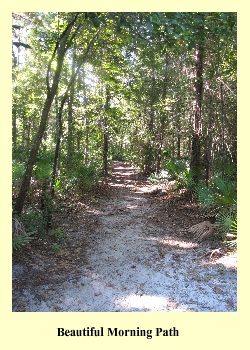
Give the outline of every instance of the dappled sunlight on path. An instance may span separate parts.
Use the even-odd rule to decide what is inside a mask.
[[[98,208],[91,209],[98,222],[93,232],[87,231],[84,237],[89,240],[85,251],[87,263],[77,267],[77,272],[73,270],[70,275],[63,284],[42,285],[34,291],[28,288],[19,296],[25,305],[23,311],[62,311],[99,312],[103,311],[124,312],[192,312],[211,311],[215,312],[236,311],[236,271],[229,266],[222,258],[219,265],[207,263],[201,259],[206,247],[176,234],[182,229],[176,224],[170,225],[167,220],[168,216],[161,217],[159,210],[159,203],[150,197],[153,186],[145,180],[139,180],[137,169],[116,162],[113,167],[113,172],[106,182],[106,186],[112,189],[108,197],[99,197]],[[79,238],[83,233],[79,230],[78,234]]]

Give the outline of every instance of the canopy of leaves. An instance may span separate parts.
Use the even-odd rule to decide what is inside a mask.
[[[236,119],[237,17],[233,12],[83,12],[76,13],[55,12],[13,13],[13,179],[14,199],[17,195],[20,181],[40,123],[41,112],[46,101],[47,91],[58,68],[56,54],[60,48],[60,39],[74,15],[74,24],[65,46],[64,58],[57,91],[49,112],[49,116],[33,169],[33,183],[57,180],[57,187],[61,193],[74,185],[82,192],[88,189],[101,173],[104,163],[119,158],[134,163],[147,173],[159,173],[167,170],[183,185],[194,189],[193,174],[189,167],[192,154],[192,135],[197,132],[200,150],[199,157],[202,187],[198,196],[201,202],[208,204],[216,201],[225,206],[231,205],[235,197],[236,162],[237,123]],[[202,88],[199,130],[195,125],[197,102],[197,80]],[[202,48],[202,74],[197,79],[197,51]],[[56,180],[52,175],[52,169],[56,169]],[[184,169],[177,167],[181,164],[185,164]],[[218,172],[222,177],[213,177]]]

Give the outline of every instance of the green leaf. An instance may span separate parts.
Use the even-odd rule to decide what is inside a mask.
[[[158,14],[152,14],[154,15],[150,16],[150,22],[155,23],[153,24],[161,25],[161,23],[157,15]]]
[[[173,32],[173,30],[168,24],[167,29],[168,33],[172,34]]]
[[[230,232],[235,235],[237,235],[237,216],[233,221],[230,228]]]
[[[215,196],[213,192],[210,188],[204,187],[198,187],[195,191],[195,196],[200,203],[204,205],[210,205],[214,204],[215,198]]]
[[[221,210],[216,216],[216,221],[219,226],[219,230],[223,233],[229,233],[229,231],[232,233],[236,234],[237,232],[237,218],[236,213],[232,211],[228,212],[225,210]]]
[[[214,184],[214,185],[217,192],[217,199],[218,203],[225,204],[223,205],[231,206],[235,203],[237,196],[237,187],[235,182],[227,181],[222,178],[218,176],[217,176],[213,178]]]
[[[120,27],[125,27],[130,29],[131,28],[131,24],[125,20],[121,20],[121,22],[119,24]]]
[[[179,22],[175,19],[174,19],[170,21],[172,22],[170,23],[175,24],[179,24]]]
[[[101,20],[99,18],[95,17],[90,17],[91,22],[93,23],[94,27],[98,28],[100,26],[101,22]]]
[[[153,26],[152,23],[148,22],[147,21],[146,26],[149,31],[152,31],[153,30]]]
[[[36,232],[30,232],[23,235],[19,235],[19,236],[13,238],[12,241],[12,250],[13,252],[19,250],[33,239],[34,238],[30,236]]]
[[[196,43],[192,41],[191,40],[188,44],[188,50],[191,50],[195,47]]]

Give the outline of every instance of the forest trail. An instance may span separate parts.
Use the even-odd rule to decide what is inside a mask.
[[[140,179],[135,169],[123,163],[115,162],[112,169],[112,173],[107,182],[108,196],[99,196],[97,204],[92,207],[90,217],[94,220],[91,226],[81,225],[79,230],[71,233],[69,238],[75,249],[74,261],[70,266],[66,266],[66,250],[59,252],[57,260],[35,253],[32,262],[28,265],[18,261],[13,262],[13,311],[32,312],[147,312],[153,311],[162,312],[223,312],[236,311],[237,285],[236,255],[225,256],[212,260],[205,258],[205,254],[210,248],[209,243],[196,243],[182,233],[188,216],[188,208],[171,218],[172,213],[175,209],[168,201],[156,196],[156,189],[148,182]],[[66,268],[59,271],[60,264]]]

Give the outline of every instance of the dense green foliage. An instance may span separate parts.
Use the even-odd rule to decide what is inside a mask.
[[[47,223],[51,221],[56,200],[67,193],[87,193],[103,175],[107,175],[108,165],[112,160],[126,160],[138,166],[150,177],[165,171],[182,187],[190,191],[204,204],[217,206],[230,211],[236,199],[237,130],[236,111],[237,107],[236,84],[236,13],[198,13],[194,12],[186,13],[41,13],[13,13],[13,193],[14,209],[20,216],[29,194],[42,200],[41,211],[46,207]],[[230,226],[235,227],[235,214]],[[217,219],[222,222],[224,213]]]
[[[209,187],[199,186],[195,189],[196,195],[197,200],[201,203],[202,209],[206,212],[213,213],[216,217],[216,221],[218,225],[219,230],[222,234],[229,233],[237,234],[237,190],[236,181],[223,178],[219,176],[215,176],[211,179],[211,183]]]

